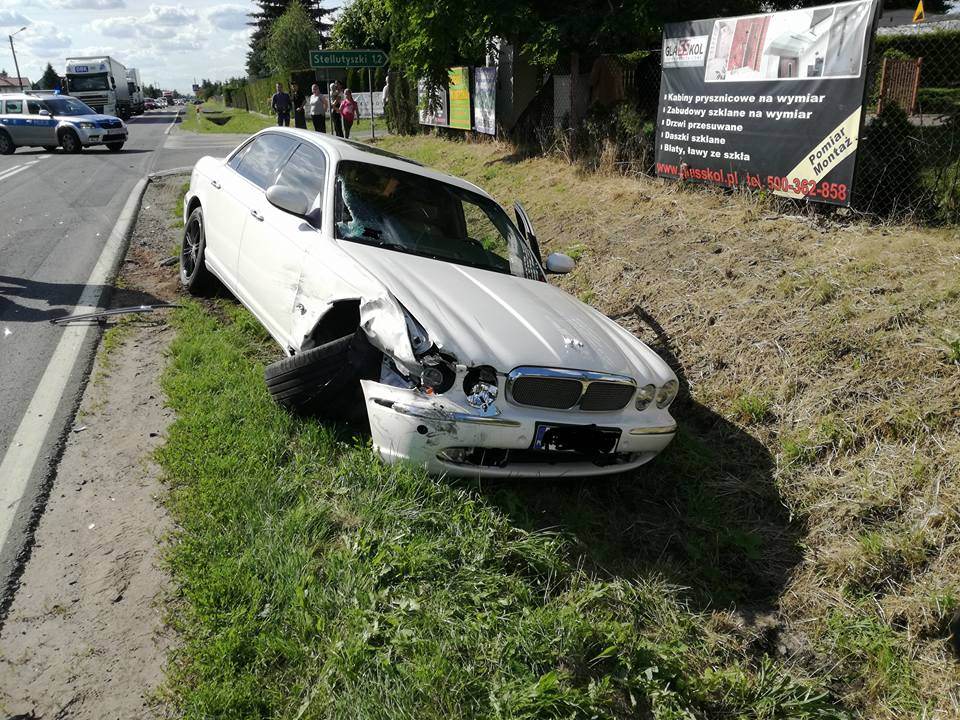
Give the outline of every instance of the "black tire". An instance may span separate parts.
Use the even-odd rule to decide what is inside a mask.
[[[47,152],[55,152],[58,148],[58,146],[54,145],[47,145],[42,147]]]
[[[214,282],[214,278],[205,265],[205,228],[203,212],[201,207],[197,206],[191,213],[186,224],[181,244],[180,257],[180,283],[190,293],[194,295],[201,295],[208,291]]]
[[[72,154],[79,153],[83,147],[78,135],[73,130],[65,130],[61,132],[60,138],[60,144],[64,151]]]
[[[4,131],[0,131],[0,155],[6,155],[13,154],[16,148],[11,138],[8,133]]]
[[[379,372],[380,354],[369,343],[364,333],[359,330],[354,335],[346,336],[322,345],[282,359],[266,367],[264,375],[267,389],[277,403],[293,412],[318,415],[324,418],[361,421],[366,415],[359,379],[374,377]]]
[[[110,152],[118,152],[124,147],[124,142],[113,142],[111,143],[106,143],[106,146]]]

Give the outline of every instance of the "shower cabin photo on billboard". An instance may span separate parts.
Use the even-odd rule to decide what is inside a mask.
[[[704,80],[708,83],[768,80],[799,80],[813,78],[851,78],[860,76],[868,27],[872,21],[871,3],[858,3],[790,11],[746,17],[716,20],[711,34],[707,55]]]

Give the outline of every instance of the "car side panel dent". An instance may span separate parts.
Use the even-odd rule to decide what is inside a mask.
[[[293,312],[292,337],[298,340],[300,349],[304,346],[317,326],[337,303],[348,301],[359,301],[360,325],[372,345],[392,358],[401,370],[418,376],[422,365],[415,358],[406,327],[406,321],[400,303],[383,285],[374,281],[367,283],[362,288],[334,273],[324,273],[321,283],[313,273],[306,272],[300,275]]]

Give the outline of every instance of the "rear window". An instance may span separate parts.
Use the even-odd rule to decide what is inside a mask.
[[[23,100],[4,100],[4,112],[9,114],[11,113],[15,114],[19,114],[23,112]]]

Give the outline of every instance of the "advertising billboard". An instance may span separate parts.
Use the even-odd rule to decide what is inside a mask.
[[[861,129],[868,54],[879,7],[879,0],[858,0],[832,5],[772,13],[669,24],[664,27],[661,83],[656,136],[656,167],[658,176],[729,186],[745,186],[795,198],[803,198],[841,205],[850,204],[856,153]]]
[[[418,85],[418,111],[420,124],[435,126],[447,126],[447,93],[445,88],[431,88],[426,80],[419,80]]]
[[[497,67],[478,67],[473,69],[474,126],[475,131],[480,133],[496,135],[496,89]]]
[[[459,129],[470,130],[472,126],[470,80],[469,67],[457,67],[449,69],[449,123],[450,127]]]

